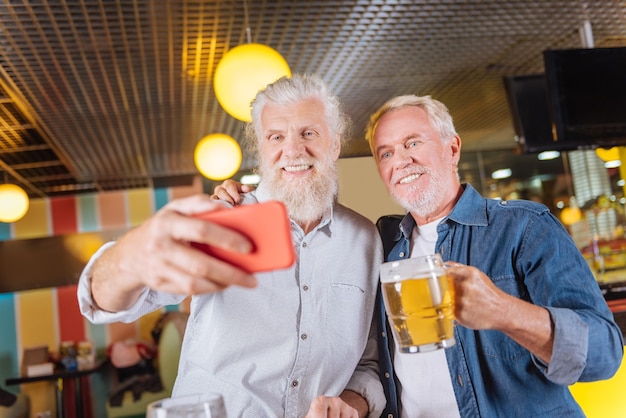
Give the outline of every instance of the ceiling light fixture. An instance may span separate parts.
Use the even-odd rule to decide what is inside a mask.
[[[604,163],[604,167],[607,168],[616,168],[621,166],[621,160],[618,159],[614,160],[607,161]]]
[[[494,171],[491,175],[492,179],[498,180],[499,179],[503,179],[511,177],[512,173],[512,171],[509,167],[504,169],[499,169]]]
[[[220,133],[215,133],[203,137],[198,143],[194,151],[194,163],[201,174],[209,179],[220,181],[231,177],[239,170],[242,160],[242,154],[241,149],[237,141],[228,135]]]
[[[15,222],[22,218],[27,213],[29,206],[29,199],[27,193],[20,187],[14,184],[5,183],[0,185],[0,222],[10,223]]]
[[[543,161],[552,160],[557,158],[560,156],[560,152],[555,150],[551,150],[549,151],[544,151],[538,154],[537,156],[538,160]]]
[[[247,44],[240,45],[228,51],[217,65],[214,76],[214,90],[218,101],[225,111],[233,117],[244,122],[251,122],[251,103],[258,92],[269,84],[284,76],[291,77],[291,71],[287,62],[276,50],[266,45],[251,42],[251,37],[248,19],[248,11],[246,1],[244,1],[244,14],[247,40]]]

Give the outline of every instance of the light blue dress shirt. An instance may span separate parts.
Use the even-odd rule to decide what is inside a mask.
[[[297,256],[296,264],[288,269],[258,274],[258,288],[250,289],[234,286],[218,293],[193,297],[173,397],[217,390],[222,394],[229,417],[285,417],[302,418],[309,409],[311,401],[319,395],[338,396],[345,389],[350,389],[364,396],[369,404],[371,416],[379,416],[385,405],[385,398],[378,374],[376,340],[370,331],[377,287],[379,266],[382,260],[382,248],[377,230],[370,221],[345,207],[335,204],[315,229],[306,235],[298,225],[292,222],[292,234]],[[82,313],[93,322],[131,321],[164,305],[180,303],[183,298],[146,289],[135,306],[124,312],[108,313],[97,308],[90,297],[90,269],[93,259],[80,277],[78,296]],[[245,197],[245,204],[269,200],[262,186]]]

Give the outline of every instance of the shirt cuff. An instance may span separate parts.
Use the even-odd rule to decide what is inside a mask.
[[[587,360],[588,340],[589,333],[588,324],[581,319],[577,314],[570,309],[547,307],[552,321],[554,325],[554,338],[552,354],[549,365],[533,356],[534,362],[550,381],[562,385],[570,385],[576,382],[581,375],[586,365]]]
[[[116,312],[109,312],[101,309],[95,302],[92,296],[91,289],[91,283],[93,268],[95,263],[105,251],[115,245],[115,242],[108,242],[101,247],[91,258],[81,274],[78,282],[77,295],[80,311],[89,321],[95,324],[101,324],[115,322],[132,322],[138,319],[142,316],[157,309],[162,306],[170,304],[179,304],[184,297],[175,295],[170,295],[158,292],[154,292],[147,288],[142,291],[135,304],[127,310]]]

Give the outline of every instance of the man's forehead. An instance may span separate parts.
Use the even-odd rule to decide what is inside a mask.
[[[302,101],[291,105],[277,105],[273,104],[271,108],[269,104],[263,109],[261,120],[262,126],[264,130],[273,129],[283,129],[288,126],[309,127],[325,126],[325,116],[323,112],[322,104],[318,101],[305,103]]]

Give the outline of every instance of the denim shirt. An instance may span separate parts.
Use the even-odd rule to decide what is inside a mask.
[[[622,335],[586,262],[565,229],[544,205],[528,201],[501,201],[483,198],[471,185],[463,185],[465,190],[450,215],[439,224],[436,248],[445,261],[454,261],[479,268],[504,292],[547,309],[554,325],[554,341],[552,357],[549,366],[499,330],[474,330],[455,324],[456,345],[446,350],[446,358],[461,417],[544,417],[585,416],[567,389],[574,382],[607,379],[614,374],[620,365],[623,353]],[[380,372],[388,402],[383,417],[397,417],[400,405],[392,365],[393,343],[383,304],[379,294],[378,307],[379,325],[384,324],[379,334]],[[409,257],[410,236],[416,224],[409,213],[401,221],[399,230],[380,232],[396,241],[386,259],[390,261]]]

